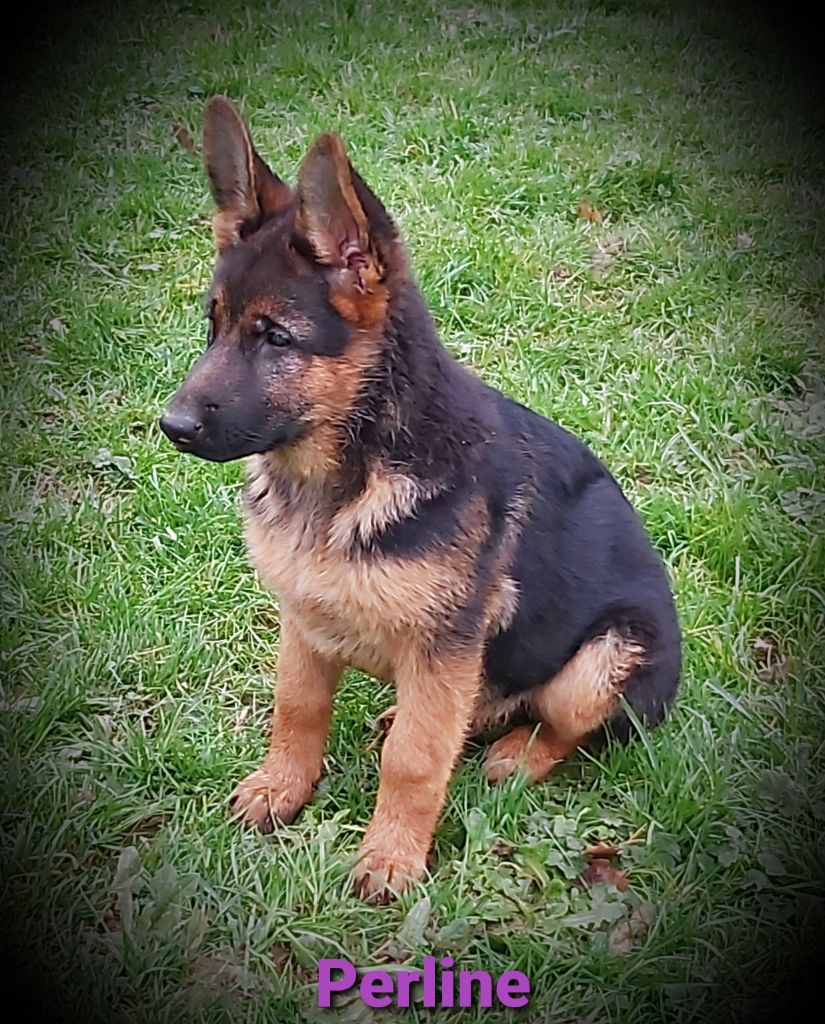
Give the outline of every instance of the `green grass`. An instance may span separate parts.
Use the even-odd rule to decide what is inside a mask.
[[[48,961],[54,996],[110,1019],[249,1021],[312,1019],[314,964],[326,954],[369,965],[450,953],[461,967],[526,970],[535,994],[523,1020],[692,1021],[769,991],[822,922],[823,645],[821,445],[825,418],[822,360],[825,199],[816,176],[820,151],[788,78],[736,45],[722,21],[647,2],[493,7],[398,2],[358,4],[147,6],[116,23],[91,26],[52,68],[40,64],[10,107],[3,303],[3,583],[2,885],[7,926]],[[608,464],[640,511],[671,572],[685,633],[684,684],[676,713],[643,743],[573,760],[542,786],[490,788],[480,776],[480,747],[467,750],[438,830],[432,881],[389,908],[368,908],[350,894],[346,876],[378,788],[378,752],[368,750],[374,717],[391,701],[391,691],[351,672],[341,688],[323,783],[298,823],[271,839],[243,833],[226,821],[226,796],[263,755],[278,631],[277,603],[257,585],[245,558],[237,509],[242,470],[178,457],[156,428],[157,415],[204,341],[200,304],[213,259],[208,192],[198,161],[174,142],[173,123],[198,133],[203,101],[219,90],[241,102],[263,155],[290,179],[315,132],[341,130],[357,166],[398,219],[445,342],[490,382],[581,435]],[[633,838],[621,857],[631,885],[625,893],[577,885],[587,841]],[[647,915],[628,953],[616,953],[623,932]],[[601,225],[576,216],[585,198],[604,214]],[[357,1002],[341,1019],[373,1019]]]

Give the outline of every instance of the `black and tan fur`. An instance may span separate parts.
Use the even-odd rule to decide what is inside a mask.
[[[649,726],[661,721],[676,692],[680,668],[680,633],[665,572],[634,511],[607,470],[587,448],[564,430],[487,386],[450,356],[438,338],[392,219],[351,166],[338,136],[324,135],[314,142],[293,191],[270,171],[253,147],[246,125],[230,101],[216,96],[205,110],[205,159],[217,210],[214,223],[218,253],[208,305],[209,346],[165,411],[161,426],[178,448],[211,460],[248,459],[244,535],[258,576],[280,597],[281,637],[270,749],[262,765],[237,787],[232,802],[238,816],[265,831],[296,818],[321,774],[335,687],[345,665],[394,682],[398,699],[383,749],[378,801],[354,873],[358,892],[379,900],[425,874],[426,859],[453,767],[467,735],[506,722],[515,726],[488,749],[486,775],[499,781],[522,767],[536,781],[581,745],[596,745],[608,730],[623,738],[629,731],[621,696]]]

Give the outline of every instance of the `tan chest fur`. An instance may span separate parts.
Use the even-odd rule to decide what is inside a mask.
[[[439,623],[467,596],[472,577],[470,551],[432,552],[420,557],[363,556],[352,539],[367,540],[374,531],[410,513],[419,496],[409,478],[374,474],[361,498],[334,513],[325,512],[323,502],[291,502],[279,497],[264,476],[251,475],[245,519],[245,534],[249,556],[263,584],[277,594],[283,615],[289,616],[291,627],[299,628],[315,650],[379,677],[393,679],[400,661],[415,647],[425,646]]]

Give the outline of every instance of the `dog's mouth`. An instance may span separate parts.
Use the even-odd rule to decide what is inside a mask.
[[[183,431],[167,413],[160,420],[160,428],[177,450],[182,453],[192,455],[207,461],[223,463],[289,446],[298,441],[306,432],[300,423],[287,423],[267,427],[266,431],[249,431],[227,428],[217,430],[199,423],[190,425]]]

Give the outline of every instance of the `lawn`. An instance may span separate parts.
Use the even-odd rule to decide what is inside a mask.
[[[527,972],[534,991],[523,1021],[733,1021],[750,1000],[763,1001],[823,929],[823,592],[821,448],[825,427],[822,145],[787,66],[737,42],[738,27],[721,13],[691,14],[651,1],[492,6],[408,1],[241,5],[149,4],[78,30],[67,12],[52,25],[54,56],[21,76],[7,104],[12,136],[4,151],[3,424],[2,859],[3,919],[19,956],[30,959],[52,998],[84,1020],[251,1021],[327,1020],[313,1004],[317,958],[343,956],[360,965],[418,965],[424,955],[452,955],[459,967]],[[271,838],[243,832],[226,820],[226,797],[263,754],[278,636],[278,603],[257,584],[244,555],[238,512],[242,467],[181,458],[158,431],[157,415],[206,339],[201,307],[212,264],[211,203],[197,152],[203,102],[216,91],[233,96],[249,119],[262,154],[290,180],[316,132],[341,130],[355,165],[397,218],[445,343],[492,384],[576,432],[605,460],[637,507],[670,570],[686,641],[680,704],[665,726],[630,747],[575,757],[540,787],[484,782],[480,747],[467,747],[437,832],[432,879],[389,908],[367,907],[350,893],[346,876],[378,788],[374,719],[392,700],[392,690],[351,671],[340,691],[324,779],[298,823]],[[615,843],[628,888],[582,883],[588,843]],[[337,1019],[368,1022],[383,1017],[354,1000]],[[441,1021],[483,1019],[476,1009],[438,1013]]]

